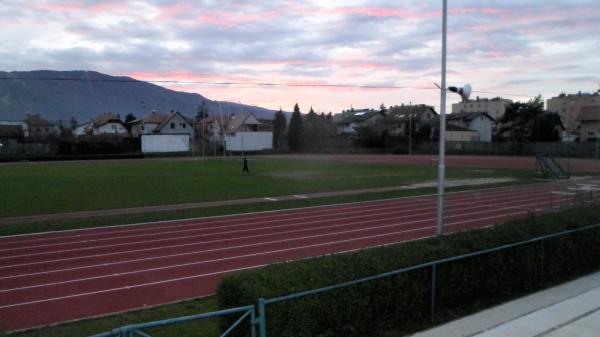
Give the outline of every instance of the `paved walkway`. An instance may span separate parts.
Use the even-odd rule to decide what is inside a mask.
[[[412,336],[414,337],[578,337],[589,337],[600,336],[600,271],[579,279],[504,304]]]
[[[190,203],[146,206],[114,209],[94,210],[60,213],[46,214],[0,218],[0,225],[36,222],[40,221],[59,220],[77,219],[93,217],[138,214],[157,212],[182,210],[204,208],[271,202],[312,198],[317,198],[374,193],[380,193],[396,191],[435,187],[437,183],[435,180],[426,182],[399,186],[336,191],[328,192],[309,193],[300,195],[290,195],[263,197]],[[475,178],[473,179],[450,179],[446,180],[445,187],[472,186],[485,185],[510,182],[516,180],[512,178]]]

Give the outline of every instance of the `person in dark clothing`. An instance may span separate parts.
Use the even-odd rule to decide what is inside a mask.
[[[248,175],[250,174],[248,166],[248,162],[247,158],[243,158],[243,173],[244,175]]]

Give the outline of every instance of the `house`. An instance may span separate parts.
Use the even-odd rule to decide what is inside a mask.
[[[59,128],[53,123],[44,119],[37,114],[28,114],[24,121],[29,131],[29,138],[36,140],[45,140],[45,139],[58,136],[60,132]]]
[[[580,142],[598,141],[600,138],[600,106],[589,106],[587,107],[582,107],[579,115],[577,120],[580,125]]]
[[[154,112],[140,119],[135,120],[129,123],[131,126],[131,135],[134,137],[139,137],[145,134],[185,134],[189,135],[190,139],[194,139],[194,131],[192,126],[193,122],[182,115],[178,112],[172,111],[169,114],[165,114]]]
[[[4,125],[0,124],[0,154],[14,153],[18,147],[18,143],[24,138],[24,134],[23,129],[21,125]]]
[[[83,124],[76,127],[73,132],[75,136],[100,136],[104,135],[127,136],[128,134],[127,130],[125,126],[118,116],[111,113],[105,113],[93,119],[89,122]]]
[[[271,124],[262,123],[251,113],[243,113],[238,115],[234,115],[229,118],[223,127],[222,131],[224,135],[226,149],[230,151],[254,151],[269,150],[273,148],[272,140],[273,138],[273,128]]]
[[[344,111],[341,116],[339,114],[335,122],[337,130],[337,134],[348,135],[353,135],[357,133],[357,129],[364,127],[370,127],[382,122],[386,118],[385,114],[377,110],[367,109]]]
[[[584,107],[600,107],[600,90],[592,93],[587,93],[579,92],[575,94],[569,94],[561,93],[560,95],[551,98],[546,101],[546,110],[550,112],[555,112],[560,115],[567,132],[571,134],[576,134],[580,133],[580,125],[578,117],[582,112]]]
[[[25,138],[29,137],[29,126],[23,121],[0,121],[0,126],[19,126],[22,130],[23,137]]]
[[[486,112],[489,116],[495,120],[500,120],[505,113],[506,107],[514,101],[499,97],[489,99],[476,97],[473,101],[473,99],[452,104],[452,114],[456,113],[467,112]]]
[[[208,142],[216,142],[218,143],[224,141],[223,131],[228,123],[229,117],[225,116],[209,116],[196,122],[195,130],[199,138],[204,140]]]
[[[409,136],[409,128],[411,127],[413,132],[418,133],[434,125],[438,114],[433,107],[422,104],[416,105],[406,105],[402,104],[401,106],[393,106],[389,108],[387,112],[386,125],[389,130],[391,135],[396,136]]]
[[[483,112],[469,112],[453,113],[446,116],[447,125],[452,125],[477,132],[479,136],[477,137],[479,142],[491,142],[494,122],[494,120],[488,113],[481,111]]]

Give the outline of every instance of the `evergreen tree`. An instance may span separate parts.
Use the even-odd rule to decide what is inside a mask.
[[[204,99],[198,107],[196,112],[196,116],[195,118],[196,122],[208,117],[209,115],[208,108],[205,100]]]
[[[302,144],[304,148],[312,149],[316,149],[320,148],[321,144],[321,135],[320,120],[311,105],[309,112],[305,117],[303,121]]]
[[[69,126],[72,131],[78,126],[78,122],[74,116],[71,116],[70,120],[69,121]]]
[[[279,149],[283,146],[286,132],[287,120],[281,109],[275,114],[273,125],[273,145],[275,149]]]
[[[299,107],[296,102],[294,109],[290,122],[288,131],[287,136],[288,143],[290,150],[295,151],[300,151],[302,148],[302,140],[303,130],[302,119]]]
[[[129,133],[131,130],[131,126],[130,122],[131,122],[137,119],[136,118],[132,113],[130,113],[125,116],[125,118],[124,123],[126,128],[128,131]]]

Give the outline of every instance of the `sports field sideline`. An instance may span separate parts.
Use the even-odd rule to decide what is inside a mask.
[[[219,281],[225,274],[280,261],[347,251],[427,237],[435,233],[435,196],[416,197],[319,207],[145,224],[0,238],[0,325],[8,331],[12,331],[157,305],[212,294]],[[577,183],[573,181],[568,183],[549,183],[454,193],[447,195],[446,227],[448,232],[491,225],[534,212],[542,212],[565,205],[565,199],[559,198],[550,203],[550,192]]]

